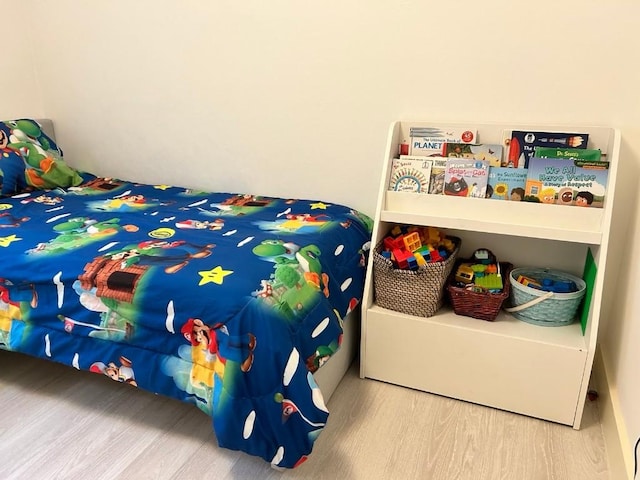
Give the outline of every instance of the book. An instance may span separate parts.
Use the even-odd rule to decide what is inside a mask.
[[[450,142],[444,144],[442,156],[448,157],[469,158],[480,160],[485,160],[489,162],[490,167],[500,167],[503,154],[503,149],[502,145],[496,144],[469,144]]]
[[[390,171],[389,190],[405,192],[423,193],[427,193],[430,181],[432,161],[426,157],[414,156],[401,156],[403,157],[393,159]]]
[[[448,157],[446,163],[444,182],[444,189],[443,193],[446,195],[481,198],[485,198],[488,178],[489,165],[488,161]]]
[[[440,195],[444,193],[444,185],[445,173],[447,158],[439,156],[441,157],[428,157],[432,162],[432,167],[430,180],[428,192],[430,194],[438,194]]]
[[[516,201],[522,201],[525,195],[525,186],[528,173],[528,169],[523,169],[504,167],[495,167],[491,166],[489,170],[487,189],[486,193],[487,198]]]
[[[541,147],[535,147],[534,152],[534,156],[544,158],[569,158],[593,161],[600,161],[602,158],[602,152],[598,149],[561,148]]]
[[[450,128],[428,127],[410,127],[410,136],[409,151],[410,155],[437,156],[442,156],[443,146],[446,142],[469,144],[476,143],[477,137],[477,129],[473,128]]]
[[[529,162],[528,173],[525,188],[525,200],[529,201],[565,205],[587,206],[601,208],[605,198],[609,165],[609,161],[591,161],[567,158],[552,158],[530,157]]]
[[[564,147],[587,149],[589,135],[585,133],[574,133],[552,132],[509,130],[504,131],[504,143],[506,147],[502,162],[502,167],[527,168],[529,160],[533,155],[536,147],[549,147],[553,148]]]

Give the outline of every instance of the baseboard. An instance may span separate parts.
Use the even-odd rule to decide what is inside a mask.
[[[592,378],[592,383],[598,394],[598,408],[606,447],[610,479],[633,479],[633,450],[628,440],[627,430],[620,407],[620,402],[615,385],[611,384],[606,363],[598,348],[595,355]]]

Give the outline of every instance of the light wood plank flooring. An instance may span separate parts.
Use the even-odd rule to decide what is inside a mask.
[[[208,417],[194,407],[114,382],[102,376],[0,350],[0,479],[83,479],[309,479],[548,480],[609,480],[601,428],[598,421],[597,402],[588,402],[582,429],[576,432],[572,428],[370,380],[358,379],[356,363],[352,366],[329,402],[330,418],[307,463],[292,471],[277,471],[260,459],[217,447]]]

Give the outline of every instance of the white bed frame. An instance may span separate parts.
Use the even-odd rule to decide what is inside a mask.
[[[352,363],[356,355],[359,342],[360,320],[360,308],[356,308],[345,317],[344,322],[344,333],[341,347],[320,370],[314,373],[314,377],[322,392],[325,402],[328,402],[341,380]],[[55,141],[55,133],[53,123],[50,119],[37,119],[45,133]]]

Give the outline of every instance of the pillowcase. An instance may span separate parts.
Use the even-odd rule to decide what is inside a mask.
[[[81,184],[83,179],[79,172],[67,165],[63,159],[63,152],[50,137],[45,134],[41,127],[34,119],[20,119],[0,122],[0,170],[2,177],[1,195],[12,195],[30,189],[50,189],[60,187],[64,188]]]

